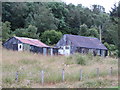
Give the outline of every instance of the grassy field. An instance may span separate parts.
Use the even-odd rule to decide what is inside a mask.
[[[45,56],[28,52],[21,52],[6,50],[1,48],[2,50],[2,74],[2,87],[6,87],[11,88],[11,87],[24,88],[46,88],[44,87],[52,88],[87,88],[85,87],[92,88],[98,88],[102,87],[106,88],[111,87],[118,87],[118,60],[114,58],[107,57],[105,58],[97,56],[95,57],[89,54],[90,55],[85,55],[77,54],[70,56]],[[44,70],[44,86],[41,84],[41,80],[40,73],[41,70]],[[62,72],[61,74],[63,67],[65,70],[65,80],[63,83],[62,78]],[[81,81],[79,81],[80,75],[80,69],[84,70],[83,71],[83,80]],[[17,70],[19,73],[19,78],[17,83],[15,80],[15,74]],[[97,77],[96,72],[96,68],[98,68],[100,69],[100,73],[99,77]],[[111,66],[112,68],[113,66],[113,71],[112,76],[109,75]]]

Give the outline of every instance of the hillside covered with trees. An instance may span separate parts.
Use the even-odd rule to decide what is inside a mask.
[[[67,34],[71,34],[84,36],[93,37],[99,38],[100,29],[101,29],[102,39],[102,41],[109,50],[111,56],[116,55],[116,57],[120,53],[119,50],[120,42],[118,36],[120,35],[118,23],[120,26],[120,3],[116,4],[112,9],[111,13],[106,13],[104,7],[99,5],[92,5],[92,9],[82,6],[82,4],[79,4],[76,6],[72,4],[61,3],[53,2],[46,3],[36,2],[3,2],[2,5],[2,42],[4,42],[9,38],[16,35],[17,36],[25,37],[36,38],[49,45],[55,45],[62,36],[62,35]]]

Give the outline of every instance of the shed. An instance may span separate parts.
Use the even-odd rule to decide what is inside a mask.
[[[95,57],[96,55],[103,56],[107,56],[108,49],[101,43],[99,39],[91,37],[88,37],[76,35],[65,34],[58,42],[55,47],[60,48],[58,52],[59,54],[68,55],[75,53],[86,53],[84,54],[88,53],[92,53]]]
[[[28,51],[33,52],[40,53],[44,55],[53,55],[53,49],[55,48],[52,48],[49,46],[41,42],[40,40],[34,39],[23,37],[17,37],[15,36],[11,38],[7,40],[7,41],[3,43],[3,47],[5,47],[5,48],[19,51]]]

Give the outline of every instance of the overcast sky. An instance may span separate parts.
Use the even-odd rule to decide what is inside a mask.
[[[109,13],[107,12],[111,11],[111,7],[113,7],[115,3],[119,2],[119,0],[63,0],[61,1],[68,3],[66,4],[72,3],[76,5],[78,4],[82,4],[83,6],[91,8],[89,7],[94,4],[100,5],[104,7],[106,12]]]

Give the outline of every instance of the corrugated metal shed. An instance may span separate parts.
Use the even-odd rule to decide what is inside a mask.
[[[27,38],[23,37],[18,37],[14,36],[14,37],[23,43],[35,46],[40,47],[49,47],[49,46],[36,39]]]
[[[101,43],[99,39],[90,37],[81,36],[75,35],[65,34],[68,39],[77,47],[81,47],[90,48],[100,49],[104,49],[107,50],[107,48]]]

